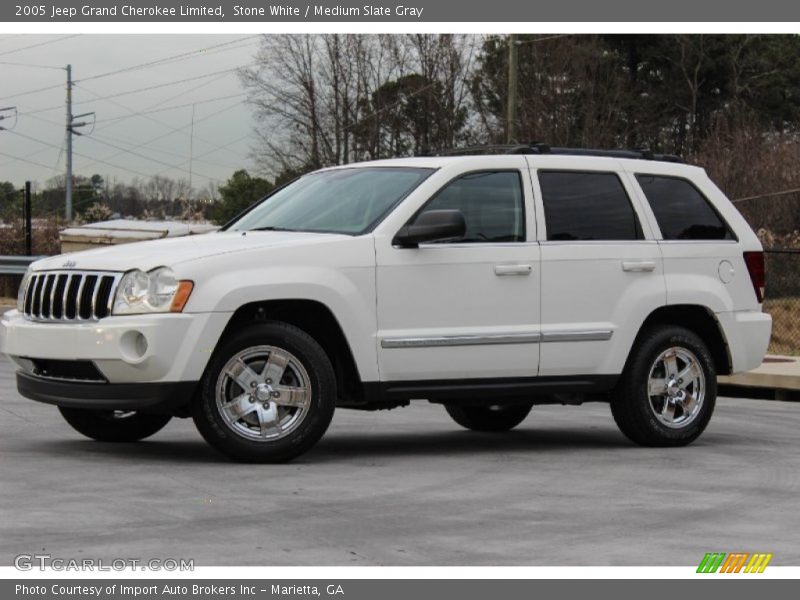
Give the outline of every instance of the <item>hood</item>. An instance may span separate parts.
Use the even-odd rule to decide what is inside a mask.
[[[162,266],[172,267],[190,261],[223,254],[244,252],[277,246],[307,245],[333,239],[351,237],[339,234],[304,232],[286,232],[253,231],[249,232],[222,232],[108,246],[50,257],[37,261],[33,265],[34,271],[67,269],[84,270],[125,271],[137,268],[146,271]]]

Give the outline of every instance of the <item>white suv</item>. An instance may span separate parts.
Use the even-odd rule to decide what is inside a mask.
[[[18,365],[17,384],[22,396],[57,405],[66,420],[81,433],[102,441],[136,441],[157,432],[174,416],[191,416],[207,441],[233,459],[263,462],[286,461],[311,448],[326,431],[336,407],[371,410],[401,407],[418,398],[441,404],[459,425],[478,431],[505,431],[522,422],[534,404],[606,401],[621,431],[636,443],[652,446],[688,445],[708,424],[716,400],[716,375],[750,370],[760,364],[770,339],[771,318],[761,311],[764,276],[762,247],[750,227],[703,171],[671,157],[644,152],[575,150],[536,145],[509,148],[506,153],[391,159],[320,170],[300,178],[265,198],[216,233],[86,251],[37,261],[25,277],[16,309],[5,314],[0,325],[0,349]]]

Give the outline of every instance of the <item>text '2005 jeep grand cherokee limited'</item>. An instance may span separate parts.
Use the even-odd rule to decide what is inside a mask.
[[[539,145],[516,148],[507,153],[394,159],[319,170],[278,190],[216,233],[95,250],[36,261],[24,279],[16,309],[4,314],[0,328],[0,349],[18,365],[17,382],[21,395],[56,405],[76,430],[100,441],[134,441],[156,433],[173,416],[192,416],[204,439],[233,459],[268,462],[288,460],[309,449],[326,431],[336,407],[385,410],[420,398],[441,404],[459,425],[479,431],[507,431],[521,422],[534,404],[607,401],[620,430],[636,444],[677,447],[694,441],[708,424],[716,400],[716,376],[752,369],[760,364],[770,339],[771,319],[761,311],[765,272],[761,245],[749,226],[702,169],[682,164],[673,157],[634,152],[557,149]]]

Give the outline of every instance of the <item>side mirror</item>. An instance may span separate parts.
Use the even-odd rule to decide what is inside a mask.
[[[433,210],[422,212],[413,223],[407,224],[400,229],[394,238],[392,244],[396,246],[407,248],[415,248],[421,243],[464,237],[466,230],[466,224],[464,216],[460,210],[449,209],[447,210]]]

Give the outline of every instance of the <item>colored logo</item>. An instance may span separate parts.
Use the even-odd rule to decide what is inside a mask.
[[[706,553],[699,565],[696,572],[701,573],[763,573],[773,556],[771,553],[732,553],[728,554],[724,553]]]

